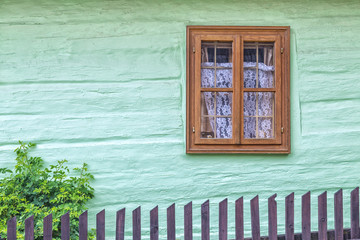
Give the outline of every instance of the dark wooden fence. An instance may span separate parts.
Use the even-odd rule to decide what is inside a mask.
[[[294,234],[294,193],[292,193],[285,198],[285,235],[278,235],[277,228],[277,203],[275,199],[276,193],[268,199],[268,236],[261,238],[260,233],[259,204],[258,196],[254,197],[250,202],[251,212],[251,227],[253,240],[270,240],[283,239],[288,240],[301,239],[308,240],[315,239],[326,240],[358,239],[360,238],[359,223],[359,188],[355,188],[351,193],[351,229],[343,229],[343,193],[341,189],[334,194],[334,230],[327,230],[327,191],[318,196],[318,232],[311,232],[311,208],[310,191],[302,196],[302,232],[298,234]],[[235,201],[235,234],[236,240],[244,240],[244,222],[243,199],[242,197]],[[219,203],[219,240],[228,240],[228,200],[225,199]],[[201,240],[210,240],[210,214],[209,201],[205,201],[201,206]],[[192,217],[192,202],[189,202],[184,208],[184,240],[193,240]],[[175,204],[172,204],[167,210],[167,240],[176,240],[175,227]],[[158,211],[158,207],[154,207],[150,212],[150,240],[158,240],[159,236]],[[137,207],[132,213],[133,240],[141,240],[141,208]],[[116,213],[116,240],[124,240],[125,215],[125,207]],[[96,240],[105,240],[105,210],[103,210],[96,215]],[[87,210],[79,216],[79,240],[87,240],[88,230],[88,217]],[[61,217],[61,240],[68,240],[70,236],[69,217],[69,212]],[[52,240],[52,216],[51,214],[43,219],[44,223],[43,235],[45,240]],[[25,240],[32,240],[34,237],[34,218],[31,216],[25,220]],[[8,221],[7,235],[9,240],[16,240],[16,218],[14,217]]]

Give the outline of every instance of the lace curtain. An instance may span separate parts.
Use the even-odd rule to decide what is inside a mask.
[[[215,116],[213,115],[228,116],[232,116],[232,93],[224,92],[216,92],[216,111],[215,108],[215,92],[204,92],[204,98],[208,115]],[[216,124],[215,123],[215,119],[212,117],[209,119],[212,132],[215,132],[215,125],[216,125],[216,138],[232,138],[232,121],[231,117],[220,117],[216,118]],[[216,74],[216,87],[221,88],[232,88],[232,69],[217,69]],[[215,87],[214,75],[215,73],[214,69],[202,69],[201,76],[201,83],[202,87],[210,88]],[[216,67],[225,67],[232,68],[232,63],[218,63]],[[204,67],[214,67],[214,62],[206,62],[201,65]]]
[[[210,127],[213,132],[216,132],[216,138],[232,138],[232,117],[227,117],[232,115],[232,92],[204,92],[202,101],[204,101],[208,115],[217,116],[225,116],[223,117],[209,118]],[[258,86],[256,86],[256,69],[249,69],[249,67],[256,67],[256,62],[244,62],[244,88],[266,88],[273,87],[273,76],[274,66],[269,66],[262,63],[258,63]],[[272,116],[272,101],[273,97],[272,93],[267,93],[258,93],[259,107],[258,114],[255,113],[256,109],[256,95],[250,93],[245,96],[246,100],[243,112],[245,116],[253,116],[257,115],[262,116]],[[216,67],[226,67],[230,69],[216,69],[216,88],[228,88],[232,87],[232,63],[218,63]],[[215,81],[214,77],[215,73],[214,69],[209,68],[201,69],[201,86],[203,87],[210,88],[215,87]],[[272,137],[272,122],[271,118],[262,118],[259,122],[259,133],[258,137],[263,138],[268,138]],[[245,138],[256,138],[254,118],[244,118],[244,132]],[[214,62],[205,62],[201,64],[204,67],[214,67]],[[216,110],[215,107],[215,98],[216,100]]]

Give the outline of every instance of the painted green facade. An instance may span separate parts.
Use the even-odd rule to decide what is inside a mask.
[[[87,162],[95,176],[96,198],[89,204],[91,223],[94,227],[95,212],[106,208],[107,234],[109,238],[114,235],[115,211],[123,207],[127,208],[126,234],[131,234],[131,210],[141,204],[143,213],[142,225],[144,234],[149,232],[149,211],[158,204],[160,211],[160,238],[166,238],[166,207],[176,201],[177,237],[183,239],[183,205],[193,200],[194,239],[200,237],[200,204],[209,198],[211,205],[211,237],[216,239],[218,202],[229,197],[229,237],[234,238],[234,200],[244,195],[246,211],[246,235],[249,236],[249,200],[259,193],[261,209],[262,235],[267,233],[267,198],[274,193],[278,193],[279,231],[284,229],[284,197],[295,191],[295,231],[300,232],[300,195],[311,189],[313,193],[313,229],[317,227],[316,195],[325,190],[329,191],[329,216],[333,216],[332,195],[339,187],[344,189],[344,216],[349,216],[349,191],[360,183],[360,1],[226,1],[146,1],[46,0],[38,1],[16,0],[0,0],[0,165],[9,167],[13,165],[14,149],[18,140],[38,142],[37,153],[50,162],[65,158],[74,166]],[[288,155],[185,155],[186,89],[186,25],[276,25],[291,26],[291,135],[292,153]],[[348,227],[350,220],[346,218],[343,223]],[[329,228],[333,228],[333,221],[329,219]]]

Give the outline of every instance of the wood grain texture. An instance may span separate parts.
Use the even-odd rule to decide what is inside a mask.
[[[275,194],[268,198],[268,232],[269,240],[277,240],[277,203],[275,199],[277,195]]]
[[[251,221],[252,239],[255,240],[260,240],[260,226],[259,207],[259,197],[257,196],[250,200],[251,217]]]
[[[356,239],[360,238],[359,223],[359,187],[356,187],[351,193],[351,237],[352,239]]]
[[[244,238],[244,218],[243,201],[243,197],[239,197],[235,202],[235,234],[236,240],[243,240]]]
[[[302,210],[301,208],[302,214],[302,239],[305,240],[311,240],[311,203],[310,192],[308,192],[302,196]]]
[[[204,240],[210,240],[210,213],[209,204],[209,200],[206,200],[201,206],[201,239]]]
[[[61,240],[69,240],[70,238],[70,219],[69,212],[68,212],[61,216]]]
[[[124,240],[125,228],[125,208],[121,209],[122,210],[117,211],[116,216],[116,230],[115,237],[116,235],[116,240]]]
[[[294,193],[292,193],[286,197],[285,200],[285,227],[286,225],[285,232],[286,240],[294,240]]]
[[[52,240],[52,214],[50,214],[44,218],[43,221],[43,239],[46,240]]]
[[[318,198],[318,235],[319,240],[327,240],[327,193],[325,190],[325,192],[319,195]]]
[[[96,239],[99,240],[105,240],[105,209],[103,209],[103,210],[98,213],[97,212],[96,219]]]
[[[187,53],[188,57],[187,66],[187,98],[189,102],[187,105],[187,124],[189,137],[187,137],[187,153],[275,153],[281,153],[286,154],[290,153],[290,110],[289,106],[290,94],[290,81],[289,68],[290,54],[289,49],[281,53],[279,49],[289,48],[290,44],[290,27],[276,27],[272,26],[255,28],[238,26],[224,26],[220,27],[206,26],[201,27],[195,26],[187,26]],[[275,96],[274,136],[270,139],[253,139],[245,138],[243,130],[244,121],[240,114],[243,104],[241,103],[245,90],[242,86],[244,81],[244,76],[238,73],[242,71],[242,64],[239,59],[242,47],[244,41],[257,41],[274,42],[275,76],[275,81],[274,88],[264,90],[267,91],[273,91]],[[235,114],[233,116],[233,138],[229,139],[205,138],[201,138],[201,92],[206,91],[215,91],[220,89],[201,88],[201,45],[203,41],[231,41],[233,44],[233,52],[237,53],[233,56],[233,78],[236,80],[231,89],[224,89],[233,92],[233,103],[232,107]],[[246,89],[246,91],[262,91],[262,89]]]
[[[7,236],[8,240],[16,240],[17,232],[16,234],[17,226],[16,217],[14,217],[9,220],[8,219],[7,226]]]
[[[285,229],[285,234],[277,234],[277,210],[276,193],[268,198],[268,236],[260,237],[260,223],[259,200],[258,196],[254,197],[250,202],[251,218],[251,229],[252,239],[269,240],[297,240],[302,239],[306,240],[317,239],[327,240],[328,238],[338,240],[349,239],[354,231],[351,229],[344,229],[343,224],[343,190],[341,189],[334,194],[334,230],[327,230],[327,193],[326,191],[318,196],[318,232],[310,232],[311,203],[310,192],[308,192],[302,196],[302,233],[294,234],[294,192],[285,197],[285,226],[289,229]],[[219,240],[227,240],[228,236],[228,199],[219,202],[219,217],[218,221],[219,231]],[[235,233],[236,239],[244,240],[249,240],[249,238],[244,239],[243,198],[241,197],[235,201]],[[210,204],[208,199],[201,206],[201,225],[202,229],[201,236],[202,239],[210,239]],[[184,206],[184,239],[189,240],[193,239],[192,232],[192,201]],[[175,203],[167,208],[167,239],[176,240],[175,209]],[[150,240],[159,240],[159,232],[158,205],[150,211]],[[116,233],[117,239],[124,239],[125,211],[125,207],[117,212],[116,217]],[[137,239],[141,239],[141,209],[139,207],[133,211],[133,238]],[[97,239],[105,239],[105,210],[103,210],[96,215],[96,231]],[[61,217],[61,239],[70,239],[69,211]],[[79,240],[85,240],[87,235],[87,210],[79,216]],[[44,239],[52,239],[52,214],[50,214],[43,219]],[[30,239],[34,237],[34,220],[32,216],[25,220],[25,239]],[[16,233],[16,218],[14,217],[8,221],[8,238],[13,240]],[[351,206],[351,210],[356,209],[356,199],[358,188],[352,191]],[[356,212],[350,215],[356,219]]]
[[[79,240],[87,240],[88,238],[88,212],[86,209],[86,211],[82,213],[79,217]]]
[[[157,206],[151,210],[150,213],[150,240],[158,240],[159,238],[159,230],[158,213],[158,206]]]
[[[141,238],[141,208],[139,205],[139,207],[134,210],[133,209],[132,215],[133,233],[133,240],[140,240]]]
[[[228,222],[228,199],[226,198],[219,203],[219,240],[227,240]]]
[[[343,240],[343,193],[342,189],[339,189],[334,195],[334,214],[335,240]]]
[[[176,238],[176,233],[175,216],[175,203],[172,204],[172,205],[167,208],[167,239],[170,240],[175,240]]]
[[[34,240],[34,216],[31,216],[29,217],[25,220],[25,240]]]
[[[192,228],[193,230],[192,221],[192,202],[190,202],[184,206],[184,240],[191,240],[193,239],[193,235]]]

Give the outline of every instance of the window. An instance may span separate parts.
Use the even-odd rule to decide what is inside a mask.
[[[290,65],[290,27],[259,27],[187,26],[187,153],[290,153]]]

